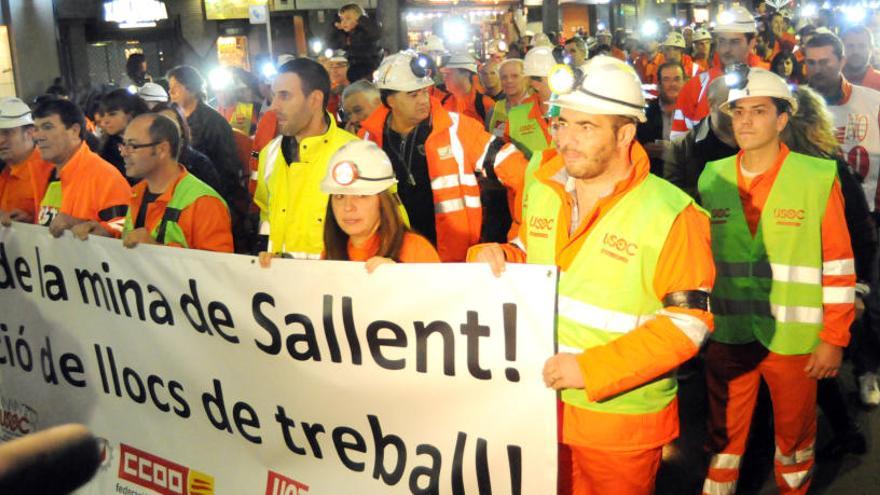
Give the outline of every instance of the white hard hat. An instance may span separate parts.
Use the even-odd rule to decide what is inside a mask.
[[[161,85],[151,82],[147,82],[138,90],[138,94],[143,101],[158,102],[167,102],[170,98],[165,90]]]
[[[408,92],[432,86],[434,82],[427,72],[428,62],[424,56],[420,56],[410,51],[403,51],[385,57],[379,67],[374,74],[374,81],[378,89],[384,89]]]
[[[426,38],[424,42],[419,46],[419,53],[440,52],[444,52],[445,48],[443,40],[438,36],[433,34],[429,34]]]
[[[646,122],[645,109],[645,101],[640,80],[634,69],[622,61],[610,56],[598,55],[583,66],[585,74],[581,82],[573,91],[561,95],[550,103],[562,108],[566,108],[580,112],[598,115],[617,115],[634,117],[640,122]]]
[[[348,60],[345,51],[341,50],[334,50],[328,58],[328,62],[339,62],[348,63]]]
[[[756,33],[757,31],[755,20],[753,15],[744,7],[737,5],[718,13],[715,29],[715,33]]]
[[[785,80],[778,75],[768,70],[757,68],[748,68],[745,85],[741,79],[741,72],[729,72],[724,76],[730,89],[727,101],[720,105],[720,110],[726,113],[730,113],[730,104],[738,100],[750,97],[768,97],[786,100],[791,105],[791,115],[796,114],[798,107],[798,103]]]
[[[347,143],[338,149],[332,156],[328,162],[328,170],[320,186],[322,192],[329,194],[356,195],[373,195],[383,192],[397,183],[392,164],[387,154],[372,141],[362,140],[355,140]]]
[[[612,34],[606,29],[602,29],[597,32],[596,37],[607,37],[611,38]]]
[[[528,51],[524,59],[524,75],[528,77],[534,76],[543,77],[549,77],[552,70],[557,63],[550,47],[543,46],[541,47],[536,47]]]
[[[456,69],[462,69],[467,70],[473,73],[477,73],[477,61],[467,52],[458,51],[451,54],[447,61],[443,64],[443,68]]]
[[[545,46],[552,47],[553,45],[548,35],[542,32],[533,36],[529,45],[531,47],[538,47]]]
[[[296,59],[295,55],[289,54],[282,54],[278,56],[277,61],[277,66],[280,67],[288,62],[289,62]]]
[[[702,27],[701,27],[694,30],[694,33],[692,39],[693,42],[701,41],[706,40],[711,40],[712,37],[708,30]]]
[[[684,49],[686,48],[686,42],[683,35],[680,32],[673,31],[668,34],[666,38],[660,45],[666,47],[674,47]]]
[[[489,44],[487,51],[488,54],[491,55],[503,54],[508,52],[508,46],[505,41],[500,39],[495,39],[497,40],[492,40]]]
[[[34,124],[31,113],[31,109],[21,99],[14,97],[5,97],[0,100],[0,129],[10,129]]]

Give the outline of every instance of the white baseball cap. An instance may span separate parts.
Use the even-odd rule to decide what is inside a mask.
[[[5,97],[0,100],[0,129],[10,129],[34,124],[31,114],[31,110],[28,105],[18,98],[14,97]]]
[[[169,98],[167,93],[163,87],[157,83],[147,82],[138,90],[138,94],[144,101],[157,102],[167,102]]]

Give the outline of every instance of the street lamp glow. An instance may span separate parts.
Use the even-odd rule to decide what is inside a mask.
[[[853,5],[842,8],[846,15],[847,21],[853,24],[858,24],[862,22],[866,17],[866,13],[864,7],[860,5]]]
[[[217,67],[209,72],[208,76],[211,88],[214,90],[222,90],[227,88],[232,83],[232,74],[226,67]]]
[[[458,18],[454,18],[447,21],[443,24],[443,32],[445,40],[451,44],[462,44],[468,39],[468,26],[464,19]]]
[[[319,54],[323,48],[323,44],[321,40],[317,39],[315,39],[311,41],[310,46],[314,54]]]
[[[659,26],[657,22],[649,19],[645,21],[642,25],[641,30],[642,34],[647,37],[651,37],[655,36],[659,31]]]
[[[265,79],[270,79],[277,74],[277,70],[274,64],[270,62],[265,62],[261,68],[261,73]]]

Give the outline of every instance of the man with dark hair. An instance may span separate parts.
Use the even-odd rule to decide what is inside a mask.
[[[813,473],[817,420],[816,406],[817,380],[837,376],[854,316],[855,273],[853,255],[844,212],[844,202],[835,162],[790,151],[780,138],[792,115],[797,115],[798,103],[784,79],[768,70],[752,68],[737,81],[732,81],[727,101],[720,108],[732,116],[734,135],[741,150],[737,155],[707,164],[698,185],[704,208],[711,213],[712,252],[718,276],[711,299],[715,327],[705,351],[706,377],[709,400],[709,447],[712,454],[702,493],[726,495],[735,491],[761,381],[766,382],[772,399],[776,447],[774,471],[780,493],[807,494]]]
[[[199,72],[191,66],[178,66],[168,71],[169,93],[170,99],[182,109],[191,130],[191,146],[208,156],[215,165],[223,183],[223,190],[217,191],[228,201],[234,199],[241,191],[240,179],[243,168],[239,162],[231,127],[221,114],[205,103],[206,93],[205,81]]]
[[[871,210],[876,220],[880,214],[880,149],[880,128],[877,123],[880,118],[880,92],[850,83],[842,72],[847,60],[843,55],[843,42],[830,32],[820,32],[811,37],[804,48],[806,73],[809,85],[823,96],[833,117],[841,149],[848,164],[864,178],[863,187]],[[855,360],[861,400],[865,405],[874,406],[880,404],[880,387],[878,383],[876,345],[870,346],[870,340],[861,339],[864,345],[854,349]],[[877,324],[875,320],[876,308],[869,304],[865,329]],[[875,297],[867,300],[873,302]]]
[[[178,247],[224,252],[233,252],[233,245],[230,216],[226,204],[215,190],[188,172],[178,161],[182,141],[177,125],[168,118],[156,113],[148,113],[135,118],[126,129],[123,142],[120,146],[128,175],[142,180],[134,187],[124,225],[122,239],[126,247],[134,247],[138,244],[159,244]],[[72,227],[73,234],[84,240],[91,234],[106,236],[111,235],[99,223],[91,221]]]
[[[20,99],[13,97],[0,98],[0,166],[0,223],[7,226],[13,221],[32,223],[54,167],[42,158],[34,143],[34,125],[29,107]]]
[[[260,209],[260,234],[268,237],[268,245],[259,255],[264,267],[273,255],[283,255],[303,259],[319,259],[323,250],[323,235],[328,196],[320,191],[320,183],[326,173],[327,162],[339,147],[357,137],[339,127],[327,111],[330,85],[328,72],[317,62],[303,57],[288,62],[281,66],[273,82],[273,97],[271,109],[277,115],[279,135],[260,151],[254,202]]]
[[[753,53],[757,29],[754,18],[748,10],[741,6],[735,6],[719,13],[715,29],[715,50],[720,64],[690,79],[682,89],[677,102],[671,135],[672,139],[682,136],[709,113],[707,93],[708,84],[717,77],[724,75],[725,71],[738,65],[761,66],[765,65],[759,57]]]
[[[581,36],[573,36],[565,41],[564,48],[566,54],[570,59],[569,63],[573,68],[578,68],[586,62],[587,56],[587,49],[586,44]]]
[[[361,74],[371,74],[379,64],[381,49],[379,45],[381,34],[380,28],[375,21],[370,18],[361,6],[355,3],[350,3],[341,7],[338,12],[338,21],[334,22],[333,28],[328,37],[328,46],[333,49],[340,49],[346,52],[349,64],[349,81],[353,82],[359,79]]]
[[[35,223],[47,226],[53,236],[60,237],[64,231],[78,224],[89,221],[98,222],[103,229],[118,237],[121,233],[131,193],[129,184],[118,170],[89,149],[83,140],[86,133],[84,116],[75,104],[67,100],[56,99],[43,102],[33,112],[36,130],[34,136],[43,159],[55,166],[40,204],[40,210]]]
[[[666,62],[659,67],[657,72],[658,84],[658,97],[650,102],[646,110],[647,121],[638,125],[637,132],[637,139],[645,148],[648,153],[651,164],[651,172],[660,177],[663,177],[663,155],[670,143],[670,134],[676,100],[685,80],[685,70],[679,62]]]
[[[517,229],[526,162],[521,153],[512,145],[488,133],[480,122],[444,108],[439,101],[428,96],[433,83],[428,72],[411,52],[401,52],[385,58],[377,71],[377,83],[383,104],[362,124],[359,134],[362,138],[374,141],[390,156],[398,181],[398,190],[413,229],[436,245],[442,261],[464,261],[468,247],[484,239],[507,240],[512,215]]]
[[[867,87],[876,90],[880,90],[880,72],[871,66],[871,57],[874,46],[874,40],[872,31],[863,25],[855,25],[844,30],[841,36],[845,51],[846,62],[843,69],[843,73],[847,80],[853,84]]]

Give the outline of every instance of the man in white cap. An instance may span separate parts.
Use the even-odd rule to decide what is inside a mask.
[[[477,72],[477,62],[468,52],[457,52],[452,54],[440,70],[443,77],[448,95],[441,100],[441,104],[446,110],[470,117],[479,121],[484,127],[488,125],[491,111],[494,105],[494,100],[478,91],[474,84],[474,77]]]
[[[469,251],[469,260],[488,262],[497,275],[508,261],[556,265],[560,267],[557,331],[560,352],[547,361],[542,372],[546,386],[562,392],[563,407],[560,493],[646,495],[652,493],[664,446],[679,434],[675,368],[696,353],[713,325],[707,299],[714,281],[707,216],[679,189],[649,173],[649,162],[643,148],[635,141],[636,123],[645,119],[641,83],[633,69],[616,58],[605,56],[587,66],[584,80],[553,102],[562,108],[556,128],[556,151],[538,172],[538,181],[527,190],[521,231],[516,243],[483,245]]]
[[[706,28],[701,27],[694,30],[691,55],[694,62],[694,69],[696,72],[689,75],[689,77],[694,77],[700,72],[708,70],[711,64],[711,56],[712,36]]]
[[[550,147],[551,139],[547,115],[549,108],[548,103],[552,94],[549,85],[549,75],[557,64],[551,50],[547,47],[537,47],[528,52],[523,63],[523,73],[529,80],[533,93],[525,97],[521,103],[509,109],[507,122],[504,128],[504,137],[515,145],[528,158]],[[531,175],[527,172],[526,176],[528,181]]]
[[[671,135],[672,139],[682,136],[709,113],[707,94],[708,85],[714,79],[724,74],[728,70],[740,65],[766,67],[759,57],[753,53],[757,28],[753,16],[746,8],[737,5],[718,14],[715,30],[715,49],[720,65],[711,68],[688,81],[682,89],[677,102]]]
[[[168,94],[161,85],[151,82],[147,82],[138,89],[138,96],[145,101],[149,109],[151,110],[159,103],[163,103],[168,102],[169,98]]]
[[[697,184],[705,208],[712,213],[711,239],[718,280],[711,300],[716,328],[706,349],[706,375],[710,407],[709,446],[712,454],[703,494],[734,494],[761,381],[767,382],[773,406],[776,447],[774,467],[780,493],[806,494],[813,472],[817,421],[816,412],[817,380],[837,376],[854,317],[855,273],[840,184],[833,161],[790,152],[779,136],[797,110],[797,102],[784,79],[769,71],[753,67],[729,78],[730,93],[721,110],[731,114],[734,134],[741,151],[732,157],[708,163]]]
[[[376,73],[376,82],[383,104],[366,120],[362,122],[359,136],[377,143],[391,158],[398,181],[398,191],[414,230],[430,240],[437,248],[442,261],[463,261],[468,248],[484,239],[507,239],[512,220],[515,229],[518,224],[525,159],[514,147],[489,134],[479,122],[443,108],[438,100],[429,97],[429,88],[434,84],[420,59],[412,52],[402,52],[386,57]]]
[[[54,168],[52,164],[42,159],[41,155],[34,142],[34,124],[29,107],[20,99],[13,97],[0,98],[0,158],[2,165],[0,172],[0,222],[7,226],[12,221],[29,223],[33,222]]]

